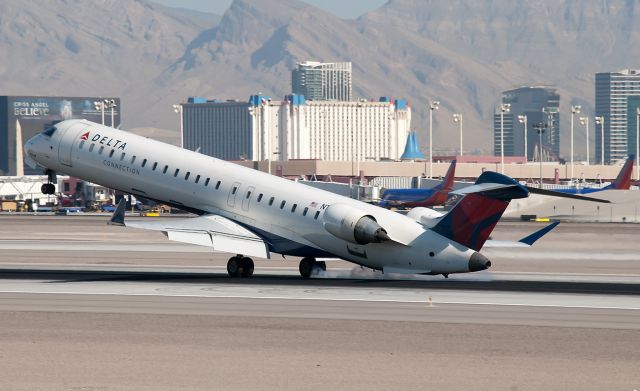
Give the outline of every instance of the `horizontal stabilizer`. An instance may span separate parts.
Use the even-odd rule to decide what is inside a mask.
[[[603,199],[574,194],[564,193],[546,189],[542,189],[534,187],[525,186],[530,193],[566,198],[574,199],[593,202],[608,203],[612,201]]]
[[[530,247],[538,240],[556,227],[560,222],[554,222],[523,238],[518,241],[511,241],[489,240],[486,241],[484,247],[487,248],[505,248]]]

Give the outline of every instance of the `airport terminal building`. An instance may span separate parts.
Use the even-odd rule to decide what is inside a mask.
[[[41,170],[34,170],[24,164],[22,148],[27,140],[47,127],[60,121],[73,118],[86,119],[94,122],[101,123],[103,119],[105,124],[117,126],[120,122],[120,98],[107,98],[114,103],[113,107],[104,110],[96,108],[95,102],[102,101],[106,98],[88,97],[49,97],[27,96],[0,96],[0,176],[21,176],[27,174],[42,174]],[[112,109],[113,111],[113,124],[112,120]]]
[[[255,161],[312,159],[337,161],[370,160],[399,160],[404,150],[411,123],[411,108],[405,100],[382,97],[377,101],[308,101],[301,95],[291,94],[280,102],[263,95],[252,95],[248,102],[209,100],[198,98],[189,98],[188,102],[183,104],[183,123],[184,147],[225,160],[251,160]]]

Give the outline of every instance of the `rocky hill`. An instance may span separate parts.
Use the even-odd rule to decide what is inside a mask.
[[[594,73],[640,66],[640,34],[638,1],[626,0],[482,0],[470,2],[462,0],[393,0],[356,20],[345,20],[296,0],[235,0],[222,18],[163,7],[147,1],[106,0],[87,6],[85,2],[66,0],[23,2],[11,0],[0,3],[0,53],[7,53],[0,64],[0,94],[113,95],[122,96],[124,128],[145,126],[175,130],[179,123],[170,106],[190,95],[243,99],[258,91],[279,98],[290,91],[290,70],[298,60],[353,61],[354,96],[370,98],[386,95],[408,98],[414,110],[414,127],[426,141],[426,105],[431,98],[442,101],[442,109],[435,115],[434,150],[451,151],[459,142],[451,116],[454,111],[464,113],[466,148],[489,153],[492,148],[492,113],[502,90],[525,84],[556,84],[560,90],[563,114],[571,104],[581,104],[588,113],[593,111]],[[568,130],[568,115],[564,115],[563,127]]]

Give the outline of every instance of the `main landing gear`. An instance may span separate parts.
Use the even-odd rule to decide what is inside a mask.
[[[326,263],[323,261],[318,261],[312,257],[305,257],[300,261],[299,266],[299,271],[302,277],[306,279],[310,278],[314,271],[317,273],[319,271],[326,271]]]
[[[252,259],[241,255],[237,255],[229,259],[227,265],[227,271],[230,277],[241,277],[245,278],[247,277],[251,277],[254,271],[254,263]]]
[[[56,173],[51,170],[46,170],[46,174],[48,177],[48,183],[42,185],[41,187],[41,191],[43,194],[52,195],[55,193],[55,185],[52,183],[56,181]]]

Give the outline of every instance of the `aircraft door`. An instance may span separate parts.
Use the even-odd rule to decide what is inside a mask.
[[[241,183],[237,182],[234,182],[230,190],[228,197],[228,206],[231,207],[235,207],[236,198],[238,194],[240,191]]]
[[[68,166],[72,166],[72,161],[71,156],[74,146],[78,144],[80,140],[79,136],[86,126],[85,124],[75,124],[70,127],[65,128],[58,136],[58,152],[59,162],[64,165]]]
[[[242,208],[245,212],[249,210],[250,203],[254,193],[255,187],[251,186],[252,187],[248,187],[242,198]]]

